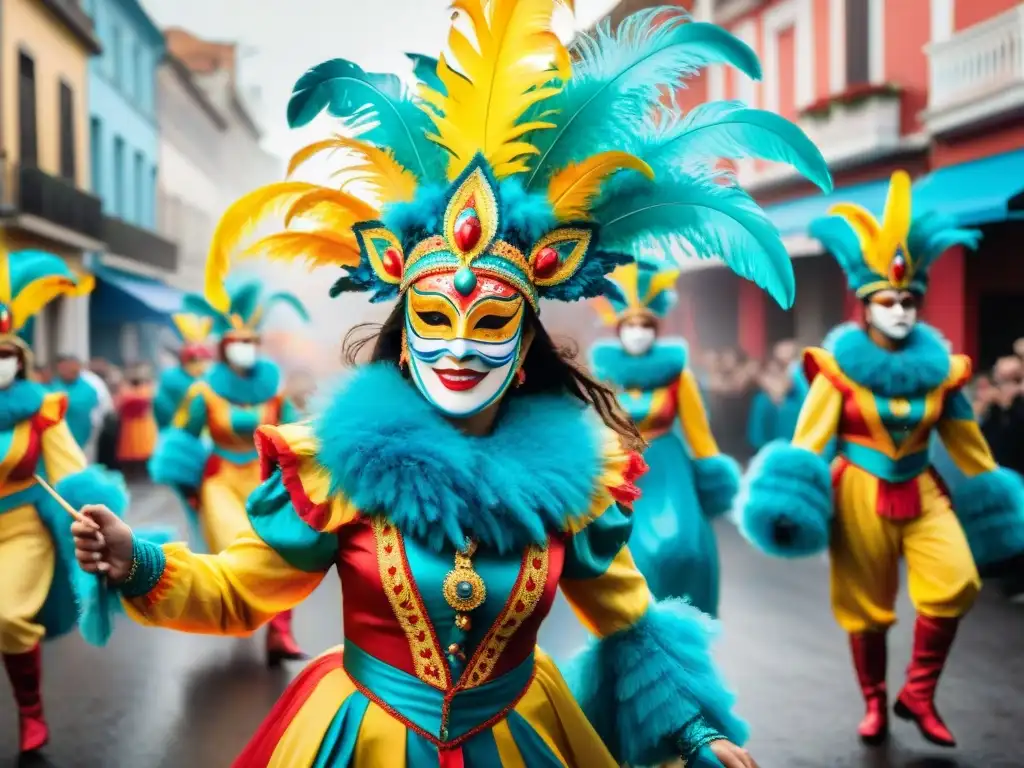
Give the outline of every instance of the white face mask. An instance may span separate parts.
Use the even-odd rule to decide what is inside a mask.
[[[227,362],[234,367],[246,370],[253,368],[256,364],[258,351],[257,346],[254,342],[245,342],[238,341],[227,343],[224,348],[224,355]]]
[[[916,325],[918,312],[916,303],[905,301],[913,296],[907,292],[891,290],[879,291],[868,303],[866,310],[866,320],[870,326],[874,328],[891,340],[900,341],[906,339]]]
[[[19,361],[17,357],[0,358],[0,389],[6,389],[13,383],[17,376],[19,368]]]
[[[628,324],[621,327],[619,331],[620,342],[627,353],[633,356],[640,356],[646,354],[654,344],[656,337],[656,332],[653,327],[645,325]]]

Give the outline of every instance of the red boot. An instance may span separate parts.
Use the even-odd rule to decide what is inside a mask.
[[[41,653],[38,644],[32,651],[19,654],[3,654],[3,660],[13,689],[15,700],[19,709],[20,749],[22,753],[33,752],[45,746],[49,738],[48,727],[44,718],[41,695]]]
[[[956,747],[956,741],[937,711],[934,700],[937,684],[956,634],[959,618],[938,618],[919,615],[915,627],[912,659],[907,671],[906,682],[897,699],[894,709],[896,715],[903,719],[914,721],[925,739],[939,746]]]
[[[292,613],[290,610],[280,613],[269,622],[266,641],[267,662],[269,666],[278,666],[282,661],[291,660],[304,660],[310,658],[301,649],[294,638],[292,631]]]
[[[864,744],[875,745],[882,743],[888,735],[887,689],[886,685],[887,657],[886,631],[872,631],[850,635],[850,643],[853,660],[858,680],[865,702],[866,712],[858,727],[858,733]]]

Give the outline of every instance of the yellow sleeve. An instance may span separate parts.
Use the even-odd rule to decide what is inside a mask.
[[[49,393],[45,397],[40,416],[52,423],[42,431],[41,442],[41,449],[46,479],[54,485],[67,476],[84,470],[87,465],[87,460],[81,448],[75,440],[63,416],[66,405],[66,396],[62,393]]]
[[[955,354],[951,359],[950,390],[946,396],[941,417],[937,427],[950,458],[964,475],[971,477],[996,469],[997,464],[975,418],[972,405],[962,390],[962,386],[970,378],[971,370],[969,358]]]
[[[719,449],[712,433],[696,379],[690,370],[686,368],[680,376],[678,394],[678,408],[683,434],[693,459],[701,459],[718,455]]]
[[[831,356],[822,350],[813,349],[805,352],[805,369],[809,372],[810,386],[799,415],[792,441],[792,445],[809,450],[816,454],[821,454],[836,435],[843,407],[843,397],[833,380],[840,375]]]
[[[136,555],[141,568],[159,569],[159,573],[138,574],[123,590],[123,602],[128,615],[141,624],[164,627],[194,633],[224,635],[247,635],[277,614],[302,602],[322,581],[327,570],[305,571],[291,565],[271,547],[254,534],[246,533],[237,538],[227,549],[216,555],[196,555],[181,544],[168,544],[161,548],[145,543],[136,546],[143,551]],[[151,584],[150,588],[140,594],[135,593]],[[150,558],[158,562],[148,566]]]

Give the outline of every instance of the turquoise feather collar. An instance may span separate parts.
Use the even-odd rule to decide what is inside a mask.
[[[687,345],[683,339],[661,339],[644,355],[636,356],[628,354],[617,340],[598,341],[591,349],[591,358],[594,371],[599,379],[622,389],[638,389],[646,391],[667,385],[679,377],[685,368],[687,361]]]
[[[484,437],[465,436],[431,406],[393,366],[381,363],[363,366],[344,379],[313,426],[320,443],[319,462],[330,471],[333,492],[340,493],[365,512],[383,511],[401,530],[435,550],[463,545],[468,535],[503,553],[546,541],[549,533],[565,531],[571,518],[586,514],[603,467],[603,425],[594,413],[570,396],[509,394],[492,433]]]
[[[232,403],[240,405],[258,405],[266,402],[278,394],[280,383],[280,370],[276,364],[269,360],[259,359],[248,376],[239,376],[226,363],[218,362],[210,367],[206,375],[207,382],[215,393]]]
[[[886,350],[874,343],[863,328],[853,323],[846,323],[830,331],[822,346],[832,353],[844,374],[857,383],[877,394],[887,397],[907,397],[932,391],[946,380],[950,371],[950,356],[940,332],[925,323],[918,323],[909,335],[903,348],[894,352]]]
[[[11,429],[18,424],[36,415],[42,406],[46,392],[43,387],[37,383],[24,380],[16,380],[6,389],[0,391],[0,430],[6,431]]]

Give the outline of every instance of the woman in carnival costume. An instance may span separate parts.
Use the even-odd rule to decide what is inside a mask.
[[[555,0],[460,0],[455,5],[476,39],[454,23],[448,41],[459,65],[417,57],[421,101],[402,91],[397,78],[366,73],[350,62],[333,59],[300,78],[288,107],[292,125],[305,125],[325,109],[363,134],[329,139],[299,152],[292,167],[322,150],[342,157],[338,190],[292,180],[268,186],[236,202],[221,222],[209,266],[214,297],[230,251],[262,212],[283,206],[292,226],[244,250],[346,268],[332,292],[369,291],[373,300],[398,300],[374,345],[373,361],[348,373],[314,422],[257,430],[265,482],[248,501],[252,529],[219,556],[194,555],[182,546],[144,546],[100,508],[86,509],[92,522],[75,526],[80,560],[88,570],[105,569],[131,615],[143,623],[197,632],[244,633],[304,599],[335,565],[342,583],[345,643],[312,662],[294,682],[236,763],[240,766],[569,766],[587,768],[656,764],[683,755],[694,765],[754,766],[739,746],[747,732],[710,658],[710,620],[682,600],[655,602],[626,547],[641,462],[639,436],[611,393],[558,353],[537,318],[541,299],[572,301],[613,291],[605,276],[649,239],[685,237],[709,252],[728,244],[746,257],[742,271],[793,294],[792,271],[777,232],[749,196],[710,170],[724,149],[742,155],[745,146],[725,122],[706,127],[713,145],[672,141],[678,125],[649,122],[665,88],[709,63],[737,64],[756,75],[756,60],[748,47],[714,25],[691,23],[678,8],[646,10],[621,24],[617,38],[604,28],[571,57],[549,28]],[[535,641],[559,586],[598,639],[580,658],[571,687]]]
[[[184,501],[187,515],[200,532],[209,552],[220,553],[241,535],[253,530],[246,512],[246,501],[261,483],[260,463],[253,442],[257,427],[287,423],[296,416],[282,392],[280,368],[271,360],[259,356],[260,332],[270,307],[282,303],[292,307],[304,320],[308,319],[304,306],[293,294],[277,292],[263,298],[263,285],[254,279],[225,288],[221,274],[209,275],[206,297],[190,293],[185,299],[185,309],[195,316],[211,320],[213,332],[219,336],[217,361],[189,388],[170,427],[165,429],[149,467],[153,481],[171,486]],[[279,612],[269,622],[265,645],[269,664],[306,658],[292,635],[291,609]]]
[[[618,268],[612,276],[621,298],[600,298],[593,301],[605,323],[617,329],[619,340],[598,342],[591,351],[592,367],[597,377],[619,389],[618,401],[635,422],[648,446],[644,455],[650,471],[637,483],[642,495],[633,506],[633,530],[628,544],[655,597],[686,596],[696,608],[717,616],[719,592],[719,570],[717,546],[710,520],[728,510],[739,485],[740,472],[735,460],[720,453],[710,428],[696,379],[687,365],[687,346],[682,339],[658,338],[659,323],[675,305],[678,271],[648,263],[636,262]]]
[[[849,635],[854,665],[867,708],[858,733],[866,743],[881,743],[888,736],[886,632],[894,620],[900,555],[907,561],[910,597],[917,611],[912,655],[904,686],[896,699],[895,714],[916,723],[925,739],[941,746],[954,746],[956,741],[936,710],[935,692],[959,624],[980,589],[978,567],[1005,560],[1024,550],[1024,489],[1020,477],[995,465],[963,390],[972,373],[968,357],[950,354],[937,331],[916,320],[932,264],[948,248],[959,245],[975,248],[981,233],[956,228],[949,218],[930,211],[911,217],[911,178],[901,170],[892,176],[882,221],[853,203],[834,206],[828,217],[812,222],[811,233],[832,253],[847,274],[851,288],[864,303],[866,327],[849,324],[834,331],[824,349],[807,349],[803,363],[810,385],[793,441],[769,444],[753,462],[739,502],[741,527],[754,543],[773,555],[804,556],[830,548],[833,611],[839,624]],[[951,501],[929,460],[929,441],[935,429],[964,476]],[[820,455],[837,438],[831,468]]]
[[[205,373],[213,357],[207,342],[212,330],[213,319],[185,313],[177,313],[172,318],[182,340],[182,344],[177,351],[178,365],[167,369],[161,374],[153,404],[154,414],[159,428],[163,429],[172,425],[173,420],[191,385]]]
[[[129,366],[126,371],[126,377],[115,397],[115,406],[118,412],[119,424],[117,455],[118,466],[127,476],[144,475],[146,464],[153,454],[157,440],[158,429],[153,407],[155,391],[149,366],[141,363]]]
[[[0,650],[18,709],[21,752],[32,752],[46,745],[49,735],[41,698],[41,642],[73,630],[78,615],[73,577],[79,570],[74,560],[74,546],[69,532],[68,515],[48,493],[41,480],[55,487],[75,507],[90,499],[106,498],[118,513],[127,505],[123,487],[96,470],[86,469],[86,460],[66,421],[68,394],[48,391],[29,379],[33,355],[18,333],[48,302],[60,296],[81,296],[92,290],[92,279],[75,275],[58,256],[38,251],[20,251],[9,255],[0,251],[0,440],[5,448],[0,470]]]

